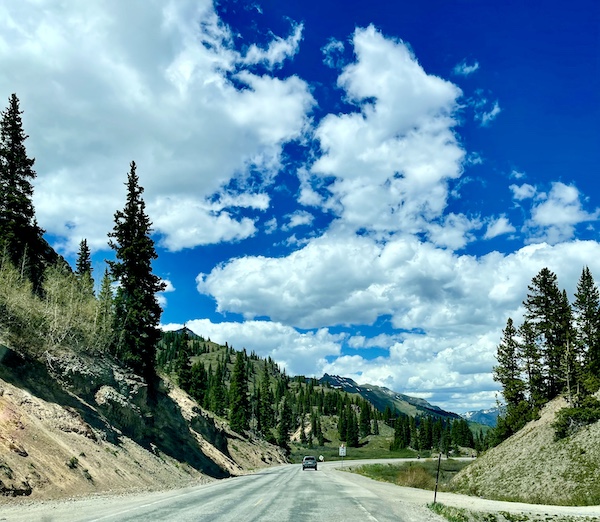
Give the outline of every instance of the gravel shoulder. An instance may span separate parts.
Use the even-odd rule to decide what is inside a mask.
[[[570,517],[574,520],[600,520],[600,506],[562,506],[499,501],[492,500],[460,494],[444,492],[438,492],[436,501],[444,505],[478,512],[495,513],[527,514],[542,520],[546,520],[550,517]],[[355,473],[347,473],[348,479],[364,487],[375,488],[392,496],[402,503],[426,505],[433,503],[433,491],[397,486],[389,483],[379,482]],[[341,473],[350,468],[366,464],[405,462],[406,459],[375,459],[366,461],[347,461],[342,464],[338,462],[323,463],[319,466],[335,469]]]

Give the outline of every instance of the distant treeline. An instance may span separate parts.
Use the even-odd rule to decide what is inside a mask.
[[[311,448],[315,443],[322,447],[326,440],[322,428],[322,418],[326,416],[337,419],[337,436],[350,447],[357,447],[366,436],[379,434],[379,422],[384,422],[394,429],[394,437],[389,447],[393,451],[409,448],[419,451],[437,449],[446,453],[459,447],[482,449],[485,445],[483,432],[475,438],[465,419],[447,420],[430,416],[410,417],[387,406],[383,412],[377,410],[365,399],[331,387],[314,379],[301,376],[289,378],[271,358],[263,359],[252,352],[249,356],[245,350],[237,351],[227,345],[221,346],[183,329],[177,332],[164,332],[157,354],[159,371],[174,375],[180,387],[189,393],[203,408],[230,419],[232,427],[240,431],[250,430],[259,436],[289,449],[290,435],[299,433],[298,442]]]

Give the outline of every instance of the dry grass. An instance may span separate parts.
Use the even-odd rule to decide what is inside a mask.
[[[600,505],[600,422],[585,427],[569,438],[555,442],[553,423],[557,412],[567,404],[560,398],[549,403],[542,412],[540,419],[530,422],[519,432],[496,447],[491,449],[456,476],[452,483],[457,491],[486,498],[542,504],[567,505]]]
[[[431,490],[435,488],[437,473],[438,463],[437,459],[428,459],[417,462],[409,462],[398,464],[372,464],[351,468],[351,471],[355,472],[376,480],[390,482],[400,486]],[[442,459],[440,468],[438,488],[440,491],[449,489],[450,482],[455,475],[469,463],[464,461]]]

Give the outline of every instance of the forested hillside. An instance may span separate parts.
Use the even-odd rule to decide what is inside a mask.
[[[343,379],[326,375],[320,379],[286,375],[271,358],[264,359],[226,345],[220,346],[184,328],[176,332],[165,332],[159,345],[157,357],[160,372],[169,375],[204,408],[220,416],[227,416],[232,427],[240,432],[248,431],[277,444],[289,452],[291,439],[308,449],[322,448],[333,440],[324,433],[323,425],[334,422],[336,427],[335,439],[353,448],[366,444],[370,437],[380,435],[380,426],[388,426],[389,450],[394,451],[410,448],[416,451],[441,450],[446,453],[459,447],[480,448],[483,443],[483,433],[478,429],[475,438],[467,422],[456,415],[437,409],[423,409],[410,416],[395,408],[393,399],[387,402],[379,401],[380,410],[361,396],[361,386],[344,387],[338,385]]]
[[[541,408],[547,403],[560,396],[565,396],[568,407],[557,414],[556,435],[560,438],[568,436],[584,425],[594,423],[600,419],[600,403],[594,396],[600,387],[600,294],[589,268],[584,267],[577,285],[574,301],[570,304],[566,291],[559,289],[556,274],[545,267],[533,278],[523,305],[525,309],[524,322],[518,326],[509,317],[497,350],[498,365],[494,368],[494,378],[501,384],[506,405],[505,413],[499,419],[491,444],[496,444],[517,432],[529,421],[536,419]]]

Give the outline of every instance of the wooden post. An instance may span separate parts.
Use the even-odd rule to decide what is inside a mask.
[[[438,457],[438,466],[437,470],[435,487],[434,494],[434,499],[433,504],[437,503],[436,502],[437,493],[439,478],[440,469],[441,461],[441,456],[442,452],[440,447],[440,449]]]

